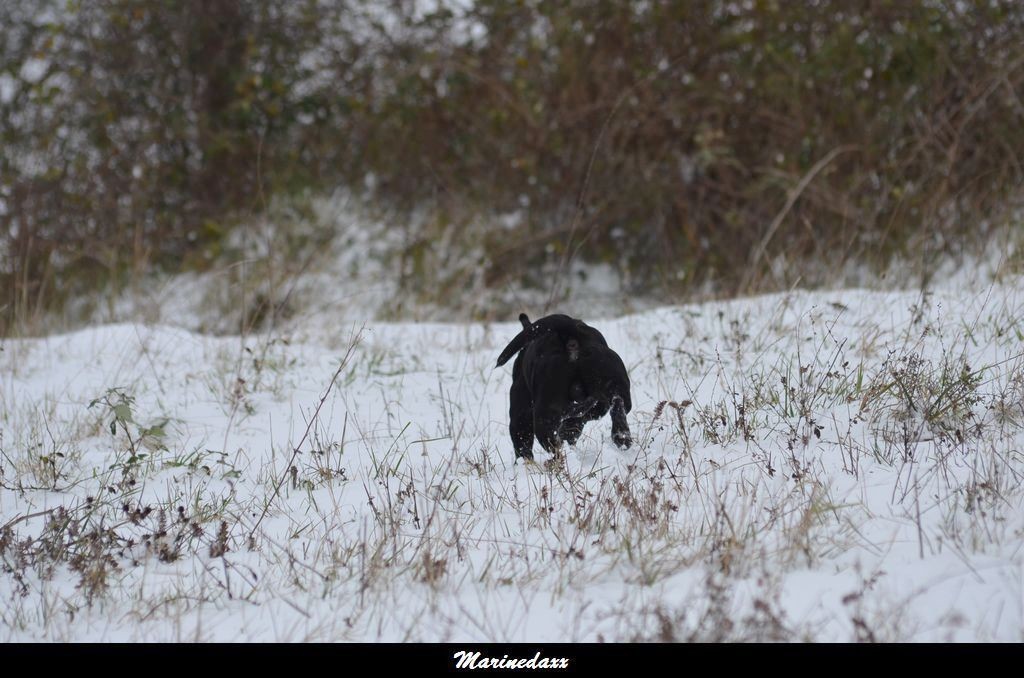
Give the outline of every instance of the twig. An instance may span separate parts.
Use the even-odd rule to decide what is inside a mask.
[[[15,525],[21,522],[28,520],[32,518],[49,514],[62,507],[56,507],[58,508],[49,509],[37,512],[16,517],[9,521],[0,528],[0,533]]]

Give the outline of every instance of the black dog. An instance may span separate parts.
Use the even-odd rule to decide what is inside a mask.
[[[535,435],[545,450],[555,455],[560,449],[562,440],[575,445],[586,422],[599,419],[611,411],[613,440],[623,450],[632,443],[626,415],[631,410],[630,383],[626,369],[620,357],[611,349],[599,331],[578,320],[565,315],[549,315],[531,324],[526,314],[520,314],[523,329],[502,352],[497,361],[498,366],[505,364],[513,355],[518,354],[513,366],[513,381],[510,392],[510,433],[517,458],[533,459],[532,444]]]

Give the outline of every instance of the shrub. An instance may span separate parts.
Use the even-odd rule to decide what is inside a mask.
[[[491,283],[550,281],[571,256],[612,264],[638,289],[684,290],[714,280],[722,291],[742,292],[815,279],[814,269],[799,265],[771,272],[773,261],[822,262],[822,271],[846,262],[886,263],[893,254],[911,252],[924,263],[984,238],[1024,179],[1021,82],[1024,78],[1024,6],[1015,2],[900,2],[656,0],[650,2],[481,0],[456,10],[442,2],[428,12],[401,0],[382,6],[330,0],[104,0],[67,3],[12,0],[0,6],[0,133],[5,151],[0,157],[0,327],[79,287],[125,282],[152,265],[197,268],[219,259],[226,230],[267,205],[270,196],[348,185],[392,207],[430,213],[408,247],[421,248],[454,223],[485,221],[486,279]]]

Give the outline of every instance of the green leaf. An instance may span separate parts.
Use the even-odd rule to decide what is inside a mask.
[[[140,435],[143,437],[149,437],[158,439],[162,439],[166,437],[165,425],[168,422],[166,420],[147,428],[140,428]]]
[[[132,414],[130,408],[127,403],[123,402],[113,406],[113,411],[116,419],[122,423],[133,422]]]

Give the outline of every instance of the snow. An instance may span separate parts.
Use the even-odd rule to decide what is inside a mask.
[[[272,334],[211,336],[157,322],[124,322],[0,344],[0,528],[0,558],[0,641],[572,641],[621,640],[1024,641],[1024,457],[1024,329],[1019,278],[983,282],[956,281],[929,291],[799,291],[732,301],[659,308],[621,317],[586,317],[624,358],[633,384],[633,448],[623,453],[611,443],[609,421],[590,423],[560,469],[537,445],[538,465],[515,464],[507,430],[509,366],[494,370],[495,357],[517,330],[517,323],[363,323],[328,314],[295,318]],[[112,538],[74,560],[89,527],[109,530]],[[27,517],[62,507],[79,530],[59,534],[59,512]],[[63,544],[67,551],[30,549],[26,542]],[[227,551],[215,553],[222,521]],[[152,512],[132,521],[124,507]]]

